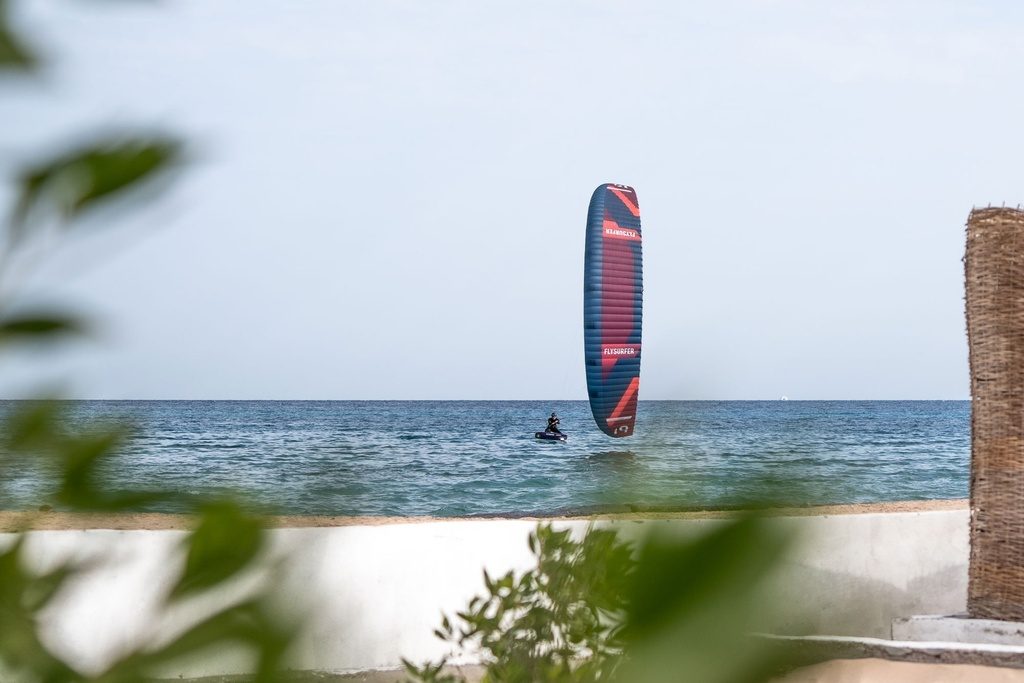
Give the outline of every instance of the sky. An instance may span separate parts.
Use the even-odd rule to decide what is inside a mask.
[[[0,358],[0,396],[19,396],[54,385],[77,397],[125,399],[584,399],[582,273],[585,218],[590,194],[602,182],[629,184],[638,192],[644,231],[644,351],[640,399],[965,399],[969,392],[963,297],[964,222],[972,206],[1023,202],[1024,10],[1018,3],[906,0],[823,3],[802,0],[421,2],[320,0],[109,2],[24,0],[13,5],[16,22],[49,58],[38,82],[0,81],[0,169],[7,179],[28,159],[94,132],[128,129],[172,131],[189,141],[189,163],[159,200],[133,212],[99,212],[40,257],[18,280],[25,299],[66,302],[91,315],[99,330],[82,344]],[[0,209],[8,210],[12,192],[3,189]]]

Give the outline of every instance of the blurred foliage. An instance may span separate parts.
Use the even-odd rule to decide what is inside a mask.
[[[36,56],[19,35],[11,27],[9,21],[9,5],[8,0],[0,0],[0,73],[4,70],[17,70],[28,71],[35,67],[38,61]]]
[[[673,535],[663,528],[644,537],[638,547],[636,567],[627,594],[627,609],[620,636],[624,643],[625,659],[616,680],[643,683],[686,681],[705,683],[756,683],[765,681],[788,664],[768,642],[750,634],[770,628],[776,607],[771,583],[795,540],[792,529],[750,510],[733,518],[707,523],[704,533],[689,539]]]
[[[264,598],[241,602],[222,610],[193,626],[173,641],[153,650],[141,650],[121,658],[102,674],[94,679],[85,679],[105,683],[128,683],[153,679],[153,674],[174,661],[227,646],[244,646],[256,654],[255,665],[251,681],[275,681],[284,679],[282,659],[293,637],[293,629],[269,606]]]
[[[41,222],[52,216],[65,221],[75,218],[92,207],[136,191],[144,184],[154,180],[182,159],[181,143],[169,137],[151,136],[147,137],[105,137],[94,139],[27,166],[16,177],[17,198],[11,218],[11,237],[14,242],[20,241],[28,225],[35,220]]]
[[[54,339],[78,336],[85,331],[86,327],[82,321],[71,315],[62,312],[44,311],[35,311],[29,314],[13,314],[0,318],[0,345],[7,345],[19,342],[26,342],[34,344]]]
[[[82,511],[115,511],[135,508],[160,500],[178,497],[176,493],[153,491],[110,492],[102,486],[102,468],[130,438],[130,428],[127,424],[94,422],[75,432],[69,432],[64,426],[69,423],[66,404],[52,399],[22,403],[4,421],[3,454],[9,458],[18,458],[21,467],[33,467],[48,475],[53,485],[52,502],[67,509]]]
[[[260,519],[249,514],[235,500],[196,500],[167,490],[107,492],[98,471],[124,445],[129,431],[122,425],[93,424],[69,434],[65,405],[52,399],[24,403],[5,420],[0,458],[18,458],[28,466],[46,461],[54,475],[52,502],[59,510],[112,512],[135,508],[156,500],[175,500],[191,509],[196,524],[181,544],[182,567],[152,620],[157,624],[176,603],[191,599],[201,606],[210,595],[262,567],[267,534]],[[209,653],[229,644],[251,651],[256,663],[255,681],[276,681],[282,671],[282,658],[295,633],[291,620],[271,607],[272,585],[268,580],[229,605],[211,613],[162,646],[143,645],[112,662],[106,671],[94,676],[76,670],[45,645],[40,614],[80,574],[101,568],[102,562],[84,563],[73,558],[43,572],[36,568],[26,550],[30,537],[22,533],[0,552],[0,665],[21,679],[57,683],[64,681],[142,681],[166,674],[168,664]]]
[[[479,653],[486,667],[485,679],[488,683],[579,682],[613,681],[634,682],[755,683],[768,680],[784,664],[766,643],[748,635],[768,620],[772,606],[767,583],[793,539],[778,526],[752,513],[708,525],[710,529],[694,538],[679,538],[664,531],[644,536],[635,548],[613,529],[592,527],[577,541],[568,530],[555,531],[550,525],[540,525],[528,540],[537,566],[518,575],[512,571],[495,580],[484,571],[485,595],[475,597],[453,620],[445,615],[435,635],[459,651]],[[464,683],[465,677],[451,669],[447,658],[418,665],[403,659],[408,674],[422,683]]]
[[[201,518],[200,523],[187,541],[188,550],[184,572],[170,593],[172,598],[177,598],[210,588],[228,580],[243,570],[256,558],[263,547],[263,530],[259,520],[249,515],[233,500],[214,500],[200,503]]]
[[[257,575],[264,566],[266,534],[262,521],[231,499],[195,500],[173,491],[152,490],[108,491],[101,474],[128,442],[132,431],[127,424],[93,422],[72,430],[66,404],[54,399],[21,402],[4,416],[0,436],[0,459],[15,460],[16,467],[35,468],[51,480],[52,491],[46,506],[65,511],[117,512],[159,501],[174,501],[192,512],[196,523],[181,545],[182,566],[173,587],[162,598],[152,623],[159,623],[182,602],[191,602],[203,616],[176,634],[152,633],[134,650],[116,658],[97,676],[77,670],[47,645],[44,610],[62,597],[70,584],[103,563],[72,558],[44,570],[31,551],[32,535],[23,532],[0,542],[0,671],[19,680],[47,683],[70,681],[101,681],[113,683],[147,680],[166,674],[171,663],[218,651],[225,646],[240,647],[252,654],[257,682],[275,680],[281,674],[283,657],[294,636],[295,624],[272,607],[270,578],[219,609],[210,609],[209,597],[245,576]],[[87,211],[137,193],[181,161],[181,142],[166,135],[116,135],[88,139],[55,154],[40,155],[15,175],[15,204],[10,214],[6,252],[0,260],[0,277],[14,254],[32,240],[32,227],[54,220],[68,226]],[[50,340],[76,337],[88,328],[85,321],[70,313],[19,307],[16,294],[0,300],[0,349],[14,345],[34,347]],[[10,24],[8,2],[0,0],[0,70],[30,72],[38,60]],[[0,510],[3,506],[4,482],[0,482]]]

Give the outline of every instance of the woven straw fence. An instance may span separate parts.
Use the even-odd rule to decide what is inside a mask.
[[[971,522],[971,549],[967,611],[971,617],[1024,621],[1024,210],[1003,208],[974,209],[968,218],[965,262],[967,319],[972,399]]]

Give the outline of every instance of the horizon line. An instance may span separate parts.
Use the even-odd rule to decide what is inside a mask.
[[[43,401],[47,400],[89,402],[381,402],[535,402],[576,402],[587,403],[589,399],[569,398],[558,399],[546,398],[522,399],[464,398],[459,399],[411,398],[215,398],[86,398],[64,397],[0,397],[0,401]],[[750,398],[744,399],[722,398],[638,399],[640,403],[672,402],[826,402],[959,402],[972,401],[971,397],[964,398],[820,398],[798,399],[784,398]]]

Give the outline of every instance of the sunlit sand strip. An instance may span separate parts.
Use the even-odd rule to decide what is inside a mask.
[[[311,515],[307,516],[292,515],[268,517],[268,525],[277,528],[307,528],[409,524],[428,522],[498,519],[518,519],[530,521],[561,520],[663,520],[724,518],[736,513],[730,510],[672,510],[663,508],[620,510],[605,512],[553,514],[548,516],[501,515],[457,518],[452,517],[336,516]],[[0,532],[11,532],[30,527],[36,530],[80,530],[99,529],[122,530],[163,530],[186,529],[191,526],[191,517],[183,514],[149,513],[74,513],[54,511],[0,511]],[[967,499],[911,501],[784,508],[775,508],[765,511],[772,516],[818,516],[905,512],[927,512],[968,509]]]

